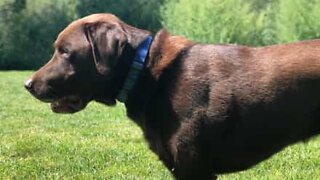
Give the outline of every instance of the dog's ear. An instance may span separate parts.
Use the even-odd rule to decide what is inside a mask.
[[[103,75],[109,75],[122,53],[124,48],[128,41],[127,37],[125,33],[119,25],[110,24],[102,22],[104,23],[85,24],[85,33],[91,47],[94,61],[98,72]]]

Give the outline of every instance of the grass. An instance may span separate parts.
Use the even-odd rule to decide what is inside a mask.
[[[23,82],[32,72],[0,72],[0,179],[128,179],[172,179],[171,175],[158,160],[156,156],[149,150],[140,130],[136,125],[126,118],[124,106],[119,105],[115,108],[109,108],[92,102],[84,111],[71,115],[60,115],[52,113],[47,105],[31,97],[23,88]],[[237,173],[221,176],[222,179],[320,179],[320,138],[316,138],[305,143],[301,143],[290,147],[268,160],[249,170]]]

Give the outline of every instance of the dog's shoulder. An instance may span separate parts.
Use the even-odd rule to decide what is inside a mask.
[[[157,78],[162,74],[163,70],[167,68],[169,66],[186,50],[195,44],[195,43],[189,40],[182,36],[174,36],[169,33],[166,29],[161,29],[156,35],[150,49],[149,58],[152,60],[148,62],[148,66],[152,68],[151,72],[153,76]]]

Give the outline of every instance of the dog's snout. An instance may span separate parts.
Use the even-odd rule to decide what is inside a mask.
[[[29,80],[25,81],[25,85],[24,83],[25,88],[29,91],[32,91],[33,87],[33,83],[34,84],[32,79],[27,79]]]

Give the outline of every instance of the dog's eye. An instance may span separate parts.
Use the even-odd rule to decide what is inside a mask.
[[[62,54],[69,54],[69,50],[67,48],[63,47],[59,47],[58,50],[59,53]]]

